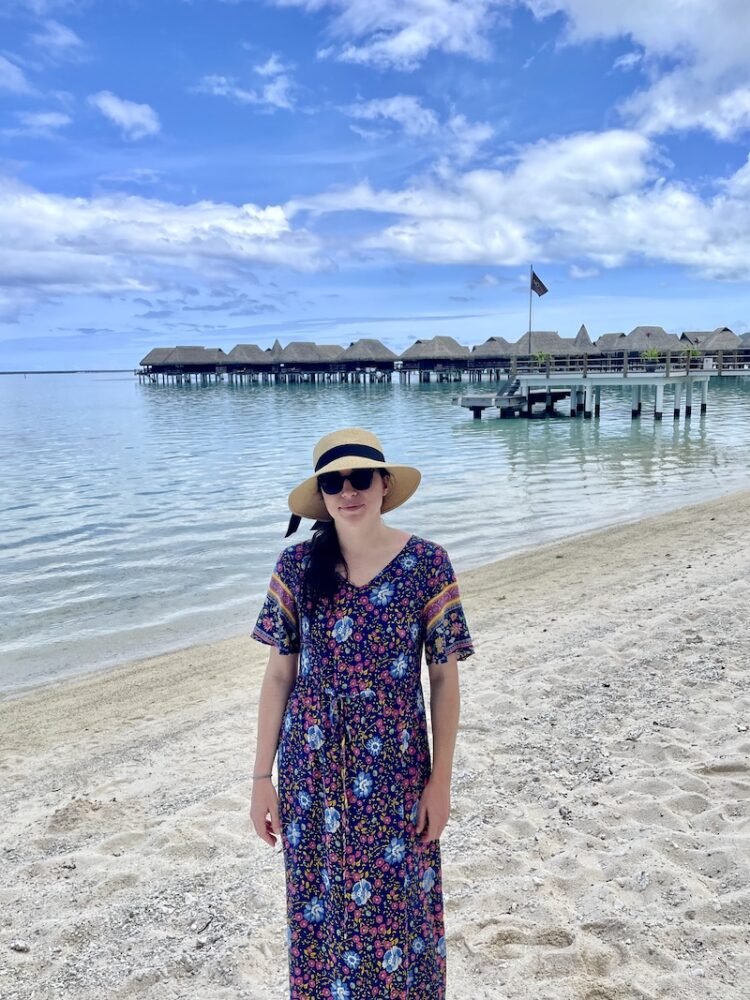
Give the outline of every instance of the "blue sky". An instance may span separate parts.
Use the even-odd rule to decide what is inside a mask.
[[[0,369],[134,367],[151,347],[193,344],[231,349],[236,343],[306,340],[346,345],[361,336],[375,336],[400,351],[419,337],[448,334],[471,346],[496,333],[516,341],[528,324],[528,266],[532,262],[551,292],[535,302],[534,327],[573,337],[583,322],[593,337],[645,323],[676,332],[728,325],[738,333],[750,329],[750,61],[750,5],[744,0],[632,0],[628,5],[577,0],[0,0]]]

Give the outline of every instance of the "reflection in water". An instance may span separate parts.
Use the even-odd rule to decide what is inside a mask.
[[[568,534],[659,511],[750,484],[746,458],[750,441],[750,386],[734,379],[711,385],[708,416],[654,423],[646,399],[641,420],[630,421],[630,393],[616,389],[603,391],[601,419],[472,420],[468,412],[450,405],[456,385],[157,386],[79,376],[5,380],[0,401],[0,449],[5,457],[0,502],[5,528],[0,550],[5,565],[0,592],[0,652],[5,686],[247,630],[276,555],[284,543],[287,492],[309,473],[314,441],[336,426],[363,425],[376,431],[395,460],[422,468],[424,484],[408,504],[390,516],[389,521],[443,542],[461,569]]]

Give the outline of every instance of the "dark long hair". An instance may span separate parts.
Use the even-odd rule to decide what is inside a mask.
[[[345,574],[348,578],[348,566],[341,550],[335,524],[332,520],[319,523],[312,537],[308,562],[304,578],[303,593],[305,600],[311,602],[313,611],[320,600],[327,601],[332,598],[338,586],[337,565],[343,565]],[[377,469],[384,480],[389,474],[387,469]]]

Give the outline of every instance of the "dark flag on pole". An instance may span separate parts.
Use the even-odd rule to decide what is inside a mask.
[[[548,289],[532,269],[531,276],[531,290],[541,297],[548,292]]]

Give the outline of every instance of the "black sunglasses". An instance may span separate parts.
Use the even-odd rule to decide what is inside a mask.
[[[318,483],[321,490],[328,495],[338,495],[344,487],[344,482],[348,480],[352,489],[356,491],[364,491],[370,488],[375,470],[370,468],[353,469],[349,475],[344,476],[339,472],[329,472],[318,476]]]

